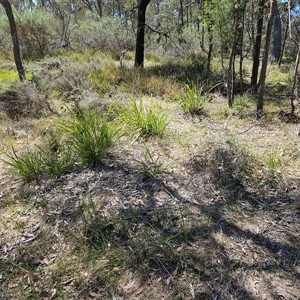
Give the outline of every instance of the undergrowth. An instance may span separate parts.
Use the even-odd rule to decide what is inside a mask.
[[[134,140],[144,137],[155,136],[162,137],[166,128],[170,121],[170,120],[166,114],[156,101],[152,100],[148,106],[144,104],[143,98],[137,101],[133,98],[130,98],[128,103],[119,104],[112,108],[114,111],[121,123],[126,125],[130,131],[132,135]]]

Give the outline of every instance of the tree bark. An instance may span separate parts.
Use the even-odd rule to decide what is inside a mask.
[[[16,66],[19,76],[19,78],[21,81],[26,79],[24,70],[21,58],[20,51],[19,41],[17,31],[16,25],[10,2],[7,0],[0,0],[0,2],[3,6],[7,15],[9,23],[13,46],[13,53]]]
[[[279,62],[281,51],[281,20],[279,11],[277,1],[276,1],[274,13],[274,30],[273,45],[273,49],[272,60],[276,62]]]
[[[293,77],[292,91],[291,102],[291,114],[293,115],[295,112],[295,108],[296,108],[294,103],[295,97],[298,101],[299,96],[297,86],[297,82],[299,86],[300,76],[298,72],[300,56],[300,42],[298,45],[298,51],[296,59],[294,72]]]
[[[263,102],[265,89],[266,73],[268,62],[268,57],[270,44],[270,40],[275,9],[276,4],[277,0],[271,0],[270,11],[270,12],[267,25],[265,46],[263,56],[262,65],[259,82],[258,98],[257,103],[257,116],[260,117],[263,111],[263,107],[264,101]]]
[[[138,7],[138,17],[137,32],[136,41],[135,62],[135,66],[138,67],[143,67],[144,63],[144,51],[145,33],[145,29],[146,9],[147,7],[150,2],[150,0],[139,0]]]
[[[265,0],[260,0],[259,3],[259,9],[258,7],[259,16],[257,22],[257,29],[254,47],[253,48],[253,63],[252,70],[251,83],[251,87],[256,87],[257,85],[258,77],[258,73],[260,61],[260,53],[262,36],[264,11]]]
[[[231,52],[229,62],[228,71],[227,84],[227,88],[228,104],[230,108],[233,106],[234,98],[234,92],[235,72],[235,60],[237,49],[238,41],[240,14],[240,0],[238,0],[238,6],[235,11],[234,28],[234,37],[233,39]]]
[[[299,99],[299,95],[298,91],[300,84],[300,76],[298,72],[299,63],[300,61],[300,44],[296,38],[292,35],[291,22],[291,1],[288,1],[288,19],[289,35],[294,44],[298,46],[298,50],[296,59],[294,72],[293,77],[292,91],[291,104],[291,109],[292,109],[291,113],[294,114],[295,110],[295,104],[294,102],[295,98]],[[297,31],[298,34],[299,32],[297,26],[295,26]]]

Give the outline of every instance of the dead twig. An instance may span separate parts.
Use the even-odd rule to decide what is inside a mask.
[[[240,132],[237,134],[243,134],[247,132],[253,128],[258,125],[262,122],[263,119],[264,121],[264,118],[259,119],[258,122],[257,120],[255,124]]]

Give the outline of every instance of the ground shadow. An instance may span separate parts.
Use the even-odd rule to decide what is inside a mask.
[[[300,256],[300,247],[294,235],[283,240],[270,232],[279,233],[279,229],[289,233],[289,227],[283,228],[285,218],[299,225],[299,215],[295,212],[290,212],[290,220],[285,210],[281,209],[276,212],[277,218],[268,223],[271,227],[263,227],[257,232],[244,228],[227,214],[228,208],[234,205],[239,214],[243,212],[244,204],[249,204],[248,210],[255,214],[263,212],[274,213],[273,206],[277,204],[276,199],[260,199],[255,195],[259,202],[250,200],[254,193],[245,182],[250,175],[251,165],[246,155],[241,155],[241,160],[235,159],[238,150],[228,144],[224,149],[217,149],[213,156],[215,162],[223,161],[222,165],[216,162],[215,171],[211,170],[209,165],[200,160],[188,166],[196,181],[208,173],[210,188],[201,193],[197,184],[187,186],[185,175],[177,174],[167,172],[154,177],[147,176],[133,163],[114,157],[108,158],[103,165],[93,169],[84,169],[74,173],[65,175],[54,182],[43,182],[35,192],[35,206],[43,211],[45,223],[50,222],[67,240],[73,237],[82,240],[94,255],[108,259],[108,253],[122,253],[123,259],[119,257],[114,264],[114,270],[125,266],[141,278],[142,288],[149,281],[169,291],[169,300],[179,296],[189,299],[194,292],[194,299],[212,299],[216,297],[223,299],[261,299],[262,295],[269,292],[266,288],[270,283],[267,274],[272,274],[271,279],[285,277],[295,288],[291,293],[300,286],[300,275],[297,267]],[[108,298],[109,292],[102,290],[106,283],[100,273],[86,285],[82,292],[91,291],[96,294],[101,292]],[[249,286],[249,278],[255,278],[257,273],[266,282],[260,291]],[[145,298],[150,292],[145,287],[137,299]],[[274,299],[280,299],[280,293],[273,287],[272,294]],[[120,296],[126,297],[126,291],[119,290]],[[297,294],[288,299],[297,299]],[[120,276],[117,270],[111,272],[116,272],[115,276]],[[264,206],[259,205],[263,202],[269,204]],[[286,199],[285,204],[293,201]],[[214,190],[215,194],[208,195]]]

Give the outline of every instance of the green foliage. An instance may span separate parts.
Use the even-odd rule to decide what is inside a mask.
[[[234,106],[237,106],[243,108],[248,108],[252,106],[253,104],[253,100],[248,96],[250,95],[237,95],[236,97],[235,95],[234,102]]]
[[[268,168],[271,172],[272,173],[276,173],[276,172],[280,173],[282,168],[284,165],[284,163],[281,155],[279,154],[281,153],[273,152],[266,152],[263,158],[264,162]]]
[[[71,29],[72,33],[71,35],[72,39],[77,46],[84,49],[89,48],[107,50],[121,54],[121,50],[133,49],[135,44],[135,40],[134,33],[131,29],[120,22],[120,20],[108,17],[101,18],[95,14],[88,11],[85,13],[85,17],[78,21],[76,25]]]
[[[4,69],[0,69],[0,82],[3,81],[18,81],[19,79],[19,77],[17,71],[10,70]]]
[[[107,64],[103,65],[103,67],[92,70],[90,74],[89,74],[87,78],[88,80],[97,91],[99,95],[103,95],[111,89],[111,86],[115,86],[119,84],[121,80],[121,76],[120,71],[116,66],[110,63],[111,64]]]
[[[173,80],[174,81],[178,81],[183,83],[185,82],[189,82],[193,83],[200,82],[204,80],[206,75],[206,63],[207,65],[206,58],[202,55],[190,55],[187,59],[174,61],[174,60],[163,63],[147,68],[147,71],[151,74],[161,77],[165,77]]]
[[[27,59],[32,59],[41,58],[50,53],[50,45],[52,36],[51,27],[48,22],[53,18],[52,14],[40,9],[35,8],[31,10],[25,10],[19,11],[16,19],[16,23],[19,31],[19,39],[22,50],[22,55]]]
[[[157,136],[161,137],[170,121],[166,115],[163,111],[161,107],[158,106],[157,102],[152,100],[149,106],[145,106],[143,100],[137,101],[131,97],[128,103],[117,105],[116,110],[118,114],[120,120],[123,124],[127,125],[132,132],[134,139],[151,136]]]
[[[242,117],[249,108],[254,106],[255,101],[254,100],[249,94],[246,94],[242,95],[236,95],[234,98],[234,111]]]
[[[204,113],[204,110],[208,103],[212,100],[212,96],[209,94],[203,94],[202,88],[198,89],[197,87],[191,87],[187,84],[185,84],[185,92],[181,97],[179,100],[179,103],[182,108],[185,112],[190,114],[193,115],[199,115]]]
[[[5,154],[8,160],[4,160],[5,163],[13,167],[13,169],[17,171],[18,174],[21,179],[27,182],[34,180],[38,180],[42,175],[47,174],[56,177],[60,176],[62,174],[66,173],[72,169],[74,162],[74,158],[72,153],[70,149],[60,149],[56,151],[52,149],[43,150],[42,148],[38,147],[38,151],[28,151],[17,153],[13,148],[11,154]]]
[[[71,149],[61,149],[58,151],[52,151],[51,149],[47,151],[43,151],[41,148],[41,154],[42,154],[41,158],[42,168],[43,173],[51,175],[55,177],[59,177],[60,175],[68,172],[71,171],[75,161]]]
[[[18,173],[18,174],[23,180],[28,182],[33,180],[37,180],[40,175],[41,175],[42,171],[42,162],[40,153],[36,152],[28,151],[18,154],[13,148],[11,154],[5,154],[8,160],[4,160],[5,163],[13,167]]]
[[[61,134],[65,136],[66,142],[69,146],[81,160],[85,164],[94,166],[100,163],[112,145],[112,139],[116,132],[108,122],[100,114],[97,110],[86,111],[78,108],[78,111],[72,114],[70,118],[58,125],[61,130]]]

